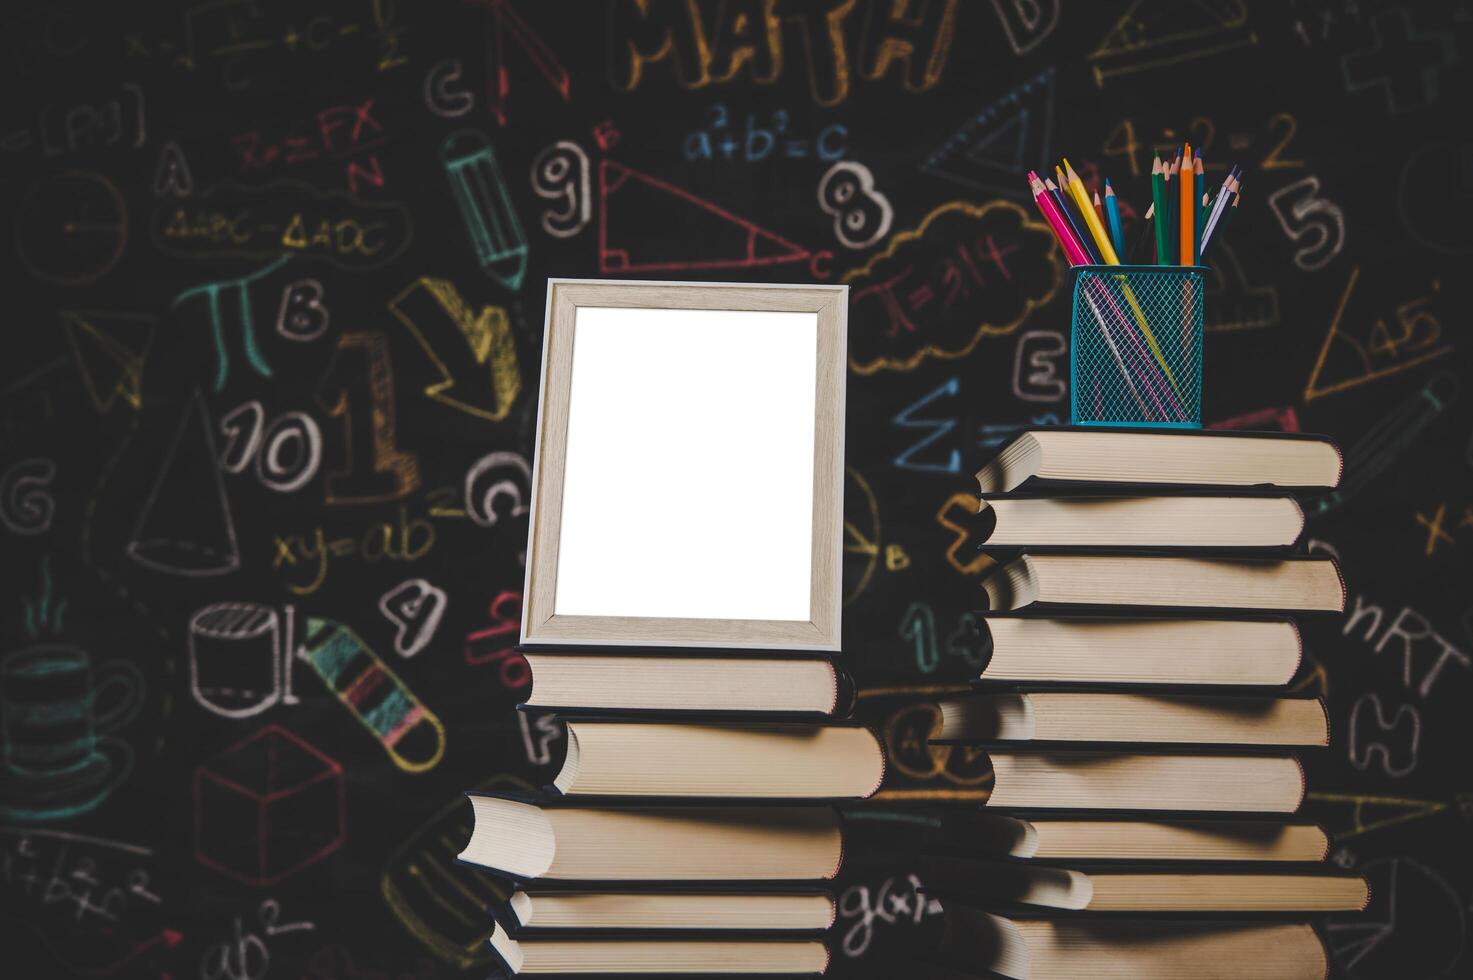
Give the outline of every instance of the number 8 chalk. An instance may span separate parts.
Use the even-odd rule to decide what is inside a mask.
[[[302,656],[320,676],[331,691],[382,744],[393,762],[402,770],[413,773],[433,768],[444,754],[446,738],[443,723],[405,686],[403,682],[355,632],[345,625],[326,618],[308,617]]]

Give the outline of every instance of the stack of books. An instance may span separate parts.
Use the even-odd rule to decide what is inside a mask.
[[[524,709],[555,712],[566,725],[565,753],[553,784],[537,795],[471,794],[475,829],[460,858],[518,882],[496,917],[490,945],[509,975],[666,974],[816,975],[830,970],[838,881],[874,866],[916,874],[922,892],[908,909],[942,907],[885,975],[928,976],[1320,978],[1328,966],[1323,945],[1303,915],[1363,907],[1369,898],[1362,879],[1322,872],[1329,842],[1321,828],[1289,819],[1304,797],[1304,774],[1292,751],[1328,744],[1328,717],[1318,700],[1283,695],[1303,656],[1292,612],[1343,609],[1345,590],[1332,560],[1293,553],[1304,519],[1289,490],[1335,486],[1340,454],[1322,439],[1057,429],[1023,433],[979,474],[986,541],[1000,565],[984,582],[988,609],[976,617],[990,649],[974,694],[939,703],[932,742],[976,746],[992,772],[983,809],[968,801],[914,821],[853,819],[882,786],[905,800],[908,777],[875,730],[846,721],[859,699],[853,683],[830,656],[759,651],[525,651],[534,683]],[[906,838],[905,824],[930,828]]]
[[[566,753],[553,785],[537,797],[471,795],[475,828],[460,857],[520,883],[497,917],[490,945],[509,974],[822,974],[830,961],[822,935],[836,920],[835,896],[828,887],[846,859],[845,830],[835,802],[870,797],[885,779],[885,753],[878,737],[867,728],[841,721],[852,703],[852,683],[830,658],[820,655],[527,652],[534,686],[524,709],[556,711],[566,725]]]
[[[947,906],[950,922],[942,953],[955,967],[1031,979],[1068,976],[1322,978],[1328,969],[1323,943],[1303,915],[1364,908],[1370,898],[1364,879],[1321,870],[1330,845],[1321,828],[1287,819],[1304,797],[1304,772],[1293,751],[1328,745],[1329,719],[1320,700],[1284,694],[1303,657],[1295,613],[1344,610],[1345,588],[1333,559],[1295,552],[1305,519],[1291,492],[1334,488],[1343,465],[1335,446],[1317,437],[1231,433],[1179,433],[1093,429],[1045,429],[1023,432],[979,472],[984,546],[999,563],[983,583],[988,609],[977,618],[991,649],[975,694],[942,702],[932,741],[983,746],[996,778],[986,806],[1040,811],[988,819],[965,849],[933,851],[922,864],[921,879]]]

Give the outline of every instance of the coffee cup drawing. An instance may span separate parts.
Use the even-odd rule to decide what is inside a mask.
[[[130,745],[110,734],[131,720],[140,708],[144,686],[141,672],[130,662],[116,660],[95,668],[87,651],[73,645],[45,643],[9,653],[0,659],[0,818],[18,821],[58,820],[90,812],[103,802],[132,771],[133,755]]]

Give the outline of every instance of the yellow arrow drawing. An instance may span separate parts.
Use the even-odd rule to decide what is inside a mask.
[[[434,366],[441,379],[423,389],[428,397],[477,417],[498,422],[507,416],[521,390],[522,383],[514,340],[506,311],[500,306],[484,306],[475,314],[450,281],[423,275],[390,301],[388,307],[406,327]],[[456,396],[457,379],[406,308],[417,303],[422,306],[425,298],[431,299],[450,320],[466,342],[477,365],[489,365],[489,378],[494,396],[494,408],[490,409]]]

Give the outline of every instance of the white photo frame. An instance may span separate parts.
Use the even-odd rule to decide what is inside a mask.
[[[848,286],[549,279],[533,475],[521,642],[527,645],[793,649],[837,652],[840,646],[843,458]]]

